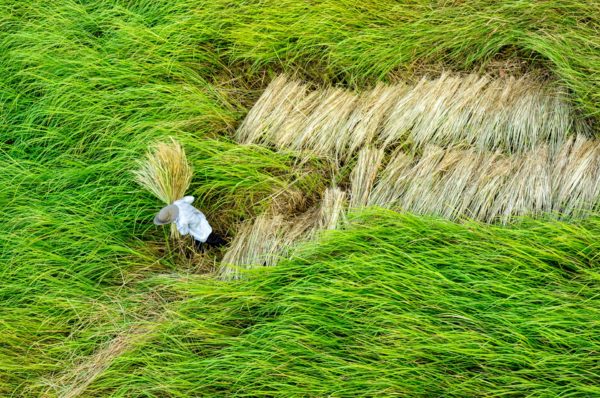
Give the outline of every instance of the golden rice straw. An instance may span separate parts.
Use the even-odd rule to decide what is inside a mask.
[[[228,250],[225,254],[221,262],[220,275],[223,279],[238,279],[242,273],[240,269],[244,269],[260,266],[272,266],[277,262],[277,258],[280,253],[285,234],[289,227],[281,215],[275,215],[263,214],[254,219],[243,224],[232,241]]]
[[[492,210],[497,197],[504,187],[511,175],[510,174],[513,168],[511,158],[497,152],[482,155],[478,173],[474,177],[471,196],[468,207],[465,214],[467,217],[488,222],[492,222],[498,216]]]
[[[336,187],[328,188],[324,193],[319,211],[319,219],[316,225],[318,229],[327,230],[335,229],[343,220],[345,215],[345,209],[347,200],[345,192]]]
[[[250,111],[236,132],[236,140],[241,143],[247,144],[254,143],[265,143],[270,142],[273,135],[275,135],[280,127],[294,110],[297,105],[307,94],[307,90],[306,86],[297,81],[288,81],[284,75],[279,75],[268,87]]]
[[[301,150],[305,149],[307,144],[308,138],[300,134],[305,128],[308,122],[309,116],[313,113],[314,109],[320,105],[322,95],[322,91],[311,91],[297,101],[292,110],[281,124],[278,130],[273,132],[272,137],[272,143],[277,147],[282,149]]]
[[[427,213],[434,214],[449,219],[453,220],[465,215],[476,189],[475,184],[479,173],[482,160],[486,155],[477,154],[474,150],[448,150],[440,163],[438,170],[438,183],[436,184],[427,204]]]
[[[134,173],[135,178],[138,183],[167,205],[185,196],[191,182],[193,170],[187,159],[184,149],[178,141],[173,138],[168,142],[159,142],[146,154],[146,158],[138,163],[139,168]],[[177,231],[175,225],[171,225],[171,236],[174,237],[180,236]]]
[[[553,197],[553,208],[567,216],[577,215],[585,209],[591,209],[598,206],[600,195],[600,140],[590,140],[580,135],[571,139],[562,149],[558,155],[552,173],[552,180],[554,188]]]
[[[422,156],[418,161],[407,173],[408,180],[407,187],[398,204],[402,210],[418,213],[421,213],[426,207],[425,203],[427,203],[432,199],[427,197],[432,193],[436,180],[436,176],[439,165],[445,154],[443,148],[431,145],[425,148]]]
[[[383,159],[384,153],[383,149],[365,148],[358,152],[358,160],[350,176],[351,188],[350,199],[349,204],[351,208],[366,206],[368,203],[369,196]]]
[[[319,155],[330,156],[335,154],[335,150],[338,145],[338,140],[342,137],[346,123],[348,117],[356,105],[357,97],[354,93],[338,88],[328,88],[323,93],[322,99],[308,118],[306,126],[298,135],[299,140],[297,140],[293,143],[292,148],[297,149],[308,149]]]
[[[409,180],[409,172],[413,158],[408,154],[403,151],[398,150],[392,155],[390,160],[380,174],[376,183],[369,196],[368,205],[376,205],[382,207],[390,207],[396,205],[398,201],[405,191]]]
[[[444,73],[437,79],[423,78],[412,86],[401,84],[386,86],[381,84],[358,95],[350,91],[332,87],[309,91],[306,85],[279,76],[269,86],[245,119],[236,136],[241,143],[271,143],[283,149],[308,150],[321,155],[346,160],[360,148],[374,143],[383,148],[408,141],[423,149],[427,144],[449,147],[459,144],[468,144],[480,150],[499,150],[510,153],[528,151],[543,143],[548,144],[552,155],[564,143],[568,135],[581,130],[581,124],[574,123],[573,112],[564,93],[552,87],[543,87],[530,77],[493,79],[486,76],[471,75],[461,76]]]
[[[502,189],[499,193],[492,207],[492,219],[498,216],[500,222],[507,223],[513,216],[528,215],[536,215],[551,210],[551,184],[548,146],[542,146],[534,152],[528,154],[515,156],[511,159],[512,167],[510,175]]]
[[[357,104],[355,108],[350,114],[343,129],[340,133],[335,150],[338,159],[347,159],[363,146],[371,144],[378,136],[382,127],[384,120],[388,118],[391,108],[397,101],[398,97],[404,93],[407,87],[401,84],[389,86],[379,83],[371,90],[363,92],[358,98]]]

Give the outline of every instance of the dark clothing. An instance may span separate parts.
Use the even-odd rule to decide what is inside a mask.
[[[214,247],[220,247],[228,243],[225,239],[224,239],[218,234],[214,232],[213,232],[208,236],[207,241],[203,243],[197,240],[194,240],[195,245],[198,250],[202,250],[207,249]]]

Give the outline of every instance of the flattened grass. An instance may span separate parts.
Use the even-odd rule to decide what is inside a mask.
[[[464,225],[372,209],[353,216],[349,229],[327,233],[319,243],[304,247],[298,256],[275,267],[264,269],[245,282],[223,284],[191,278],[187,281],[159,278],[153,283],[171,286],[186,299],[171,308],[170,319],[150,341],[123,355],[86,391],[87,396],[266,396],[275,397],[314,396],[364,397],[381,396],[437,396],[460,397],[519,396],[592,396],[600,393],[599,365],[595,354],[600,347],[597,331],[600,320],[598,257],[600,225],[597,217],[577,226],[562,223],[525,220],[510,229],[473,223]]]
[[[232,154],[238,146],[210,139],[225,135],[244,111],[239,98],[222,85],[217,89],[204,75],[221,67],[214,52],[199,48],[189,29],[180,30],[182,19],[189,11],[176,6],[129,8],[116,3],[40,2],[3,2],[0,6],[0,85],[1,89],[0,138],[0,203],[3,215],[0,219],[0,374],[0,396],[29,395],[47,379],[73,365],[72,358],[88,354],[135,323],[146,302],[145,290],[135,283],[150,274],[176,269],[180,259],[165,251],[167,237],[151,225],[152,215],[162,204],[137,186],[131,172],[150,144],[173,135],[183,144],[197,172],[190,188],[203,200],[232,192],[236,194],[218,210],[230,215],[224,229],[253,212],[257,204],[296,180],[290,156],[246,147],[245,157],[237,158]],[[211,173],[205,166],[209,159],[223,159],[212,164]],[[241,167],[243,160],[254,160],[253,167]]]
[[[481,67],[493,69],[499,74],[506,72],[507,65],[496,66],[498,58],[508,60],[508,68],[529,68],[533,65],[542,66],[552,71],[573,93],[573,98],[588,115],[598,116],[600,111],[600,46],[597,39],[597,30],[600,23],[600,4],[586,1],[500,1],[486,0],[433,2],[421,0],[398,2],[383,0],[360,2],[348,0],[326,0],[310,4],[293,0],[250,2],[219,0],[207,2],[202,10],[205,21],[225,44],[227,56],[233,61],[250,63],[257,71],[270,67],[299,70],[320,79],[330,79],[358,85],[377,79],[387,79],[397,71],[412,73],[436,65],[469,72]]]

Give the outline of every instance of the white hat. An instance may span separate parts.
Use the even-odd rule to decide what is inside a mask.
[[[175,221],[179,214],[179,208],[175,205],[168,205],[160,210],[158,214],[154,217],[154,224],[158,225],[162,225],[169,224]]]

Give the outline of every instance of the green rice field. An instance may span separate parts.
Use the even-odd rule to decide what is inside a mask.
[[[169,0],[0,0],[0,397],[600,397],[600,2],[578,0],[434,1]],[[151,222],[164,203],[136,180],[136,172],[159,143],[179,142],[193,173],[186,192],[228,244],[201,252],[193,249],[190,238],[176,237]]]

